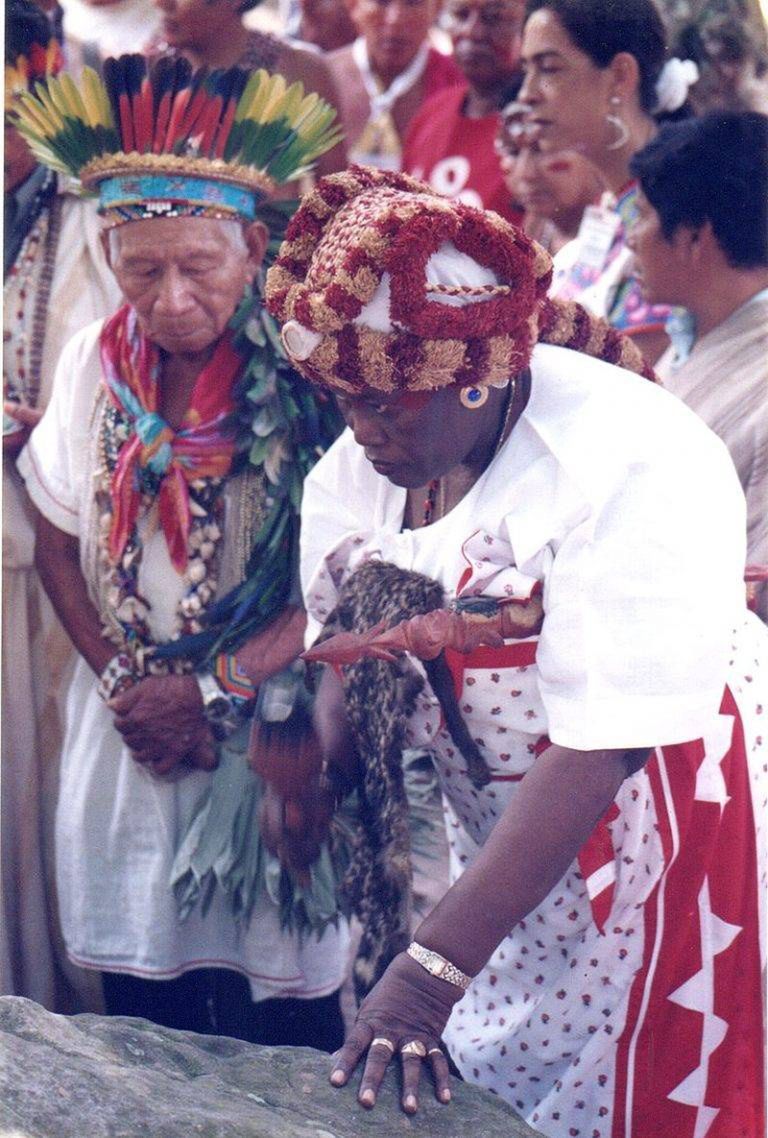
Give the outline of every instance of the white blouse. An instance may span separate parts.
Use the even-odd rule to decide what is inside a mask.
[[[528,596],[536,581],[542,583],[545,618],[537,651],[537,685],[551,741],[577,749],[640,747],[696,739],[722,698],[730,633],[743,616],[744,499],[727,449],[688,409],[648,380],[566,349],[539,345],[533,353],[531,399],[504,447],[467,495],[450,513],[427,528],[400,531],[407,492],[378,475],[347,430],[306,479],[302,517],[302,580],[313,640],[332,606],[339,581],[364,557],[377,556],[439,580],[449,598],[477,594]]]

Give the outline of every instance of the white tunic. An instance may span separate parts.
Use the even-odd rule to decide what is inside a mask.
[[[340,582],[365,558],[381,558],[440,581],[448,598],[477,594],[528,597],[536,583],[543,585],[544,622],[540,637],[474,653],[450,666],[459,673],[461,711],[492,772],[491,783],[479,791],[470,785],[462,757],[441,725],[439,707],[428,689],[409,725],[414,743],[430,742],[442,785],[454,879],[472,861],[546,740],[579,750],[659,746],[655,758],[622,785],[613,807],[550,895],[505,939],[455,1009],[444,1037],[463,1075],[510,1100],[543,1134],[609,1137],[613,1118],[626,1117],[625,1135],[703,1135],[683,1086],[659,1087],[640,1064],[667,1038],[687,1078],[701,1061],[701,1018],[673,1003],[671,991],[695,972],[705,943],[725,925],[711,912],[733,880],[757,872],[753,856],[707,876],[704,834],[717,850],[724,836],[707,810],[720,799],[718,762],[737,741],[733,715],[721,713],[724,685],[732,683],[757,780],[766,762],[757,658],[765,655],[764,632],[743,613],[744,501],[731,460],[721,442],[682,404],[646,380],[562,348],[538,346],[533,353],[531,399],[501,451],[467,495],[449,514],[427,527],[401,532],[406,493],[375,472],[348,430],[320,462],[306,482],[302,523],[302,578],[313,638],[333,606]],[[698,879],[688,874],[690,897],[665,886],[680,848],[666,838],[697,818],[693,808],[705,811]],[[683,947],[657,931],[699,906],[703,928],[690,920],[691,944]],[[754,832],[749,792],[726,789],[724,784],[742,831]],[[758,958],[756,917],[737,948]],[[682,773],[699,763],[695,806]],[[760,817],[766,794],[754,781],[752,797]],[[666,1109],[679,1112],[680,1128],[665,1128]],[[700,1094],[718,1107],[705,1071]],[[740,737],[732,772],[746,762]],[[742,648],[735,653],[732,629],[739,627]],[[697,739],[696,747],[664,747]],[[691,1016],[678,1032],[676,1016]]]
[[[57,884],[63,930],[70,958],[86,967],[160,979],[173,977],[194,967],[235,968],[249,978],[254,999],[282,996],[316,997],[333,992],[343,981],[347,941],[347,927],[329,928],[319,942],[313,937],[303,942],[281,931],[277,910],[262,896],[246,929],[236,926],[218,890],[205,918],[196,909],[183,924],[178,921],[168,881],[177,847],[211,775],[197,770],[174,777],[156,778],[132,760],[113,725],[111,714],[96,693],[96,678],[80,658],[68,694],[57,824]],[[54,526],[80,539],[81,552],[89,541],[85,530],[93,484],[92,410],[101,379],[99,355],[100,321],[72,339],[62,355],[49,408],[18,462],[35,505]],[[150,632],[158,641],[169,638],[184,579],[172,568],[163,532],[157,529],[145,542],[137,589],[148,600]],[[225,520],[223,559],[229,537]]]

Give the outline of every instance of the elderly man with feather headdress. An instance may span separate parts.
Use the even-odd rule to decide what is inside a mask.
[[[252,835],[257,791],[244,757],[258,682],[290,662],[300,643],[304,615],[289,603],[301,477],[335,433],[331,404],[308,397],[295,383],[254,287],[269,235],[257,212],[275,185],[296,175],[337,139],[329,107],[279,78],[233,71],[194,74],[186,61],[166,62],[149,72],[141,56],[107,61],[103,81],[87,70],[79,91],[65,75],[21,100],[17,124],[40,159],[77,176],[87,190],[98,190],[105,252],[126,302],[113,317],[88,326],[70,341],[60,359],[51,403],[18,463],[39,513],[36,559],[46,589],[80,656],[69,691],[57,828],[57,887],[69,958],[101,973],[108,1013],[138,1015],[173,1027],[238,1036],[260,1042],[336,1047],[342,1031],[338,1000],[347,930],[338,924],[317,936],[296,934],[296,922],[312,923],[313,881],[291,882],[253,841],[238,845],[233,835]]]

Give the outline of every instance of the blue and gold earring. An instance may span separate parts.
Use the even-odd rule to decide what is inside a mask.
[[[464,407],[471,410],[477,409],[483,406],[487,401],[489,394],[488,387],[466,386],[461,388],[459,396],[461,402]]]

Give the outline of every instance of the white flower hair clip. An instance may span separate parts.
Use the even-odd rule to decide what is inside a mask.
[[[655,87],[657,99],[655,113],[663,112],[671,113],[681,108],[686,100],[689,88],[696,83],[699,77],[699,69],[695,62],[689,59],[685,60],[674,57],[665,62]]]

